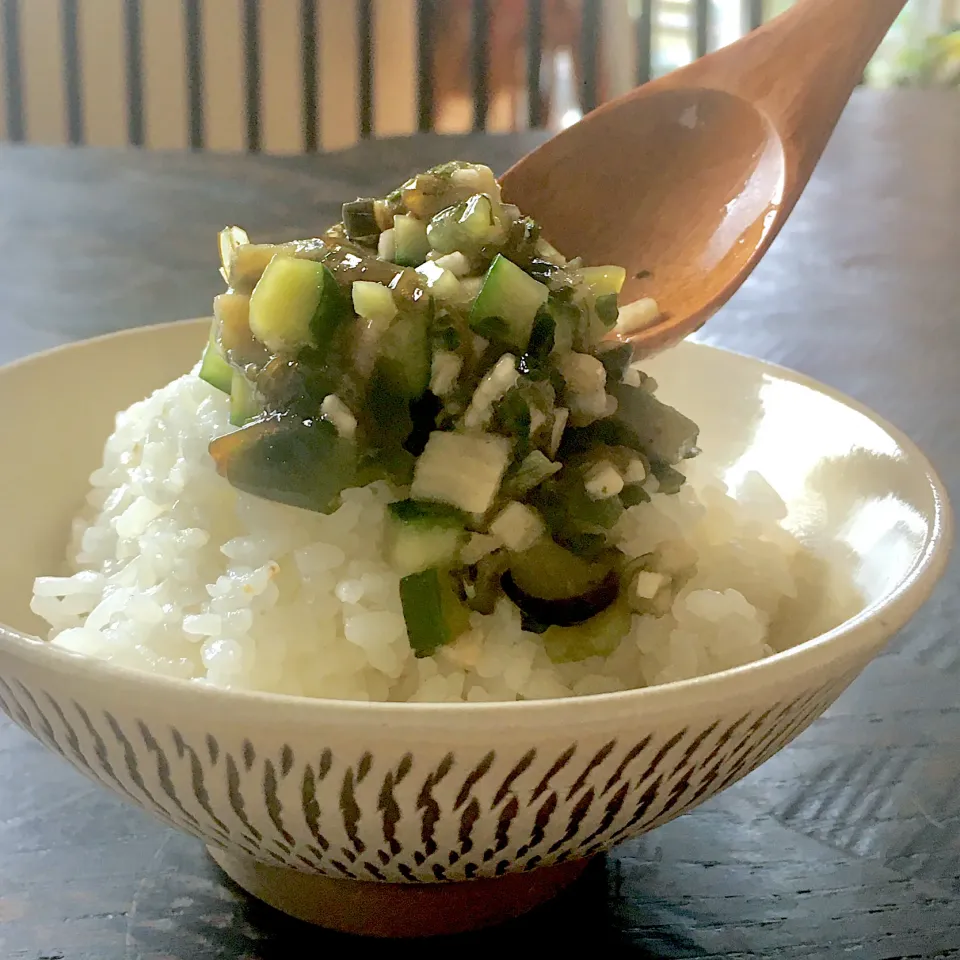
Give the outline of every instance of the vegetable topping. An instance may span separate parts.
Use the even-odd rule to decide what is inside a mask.
[[[547,652],[558,661],[595,655],[629,629],[629,617],[662,590],[656,572],[628,570],[628,559],[613,547],[609,532],[625,509],[649,498],[650,491],[675,492],[684,481],[676,464],[696,453],[697,425],[654,397],[655,383],[635,369],[625,341],[637,318],[620,319],[617,300],[626,275],[622,267],[567,260],[542,238],[537,224],[504,201],[489,167],[456,161],[419,173],[383,199],[362,198],[343,204],[342,221],[319,238],[257,245],[237,226],[220,232],[221,271],[229,289],[215,300],[215,317],[198,375],[230,398],[231,423],[239,429],[214,440],[209,449],[219,472],[239,490],[324,514],[337,508],[341,490],[380,479],[389,483],[400,499],[391,505],[387,557],[400,575],[400,596],[411,647],[425,657],[469,629],[469,611],[489,612],[504,596],[521,608],[526,628],[542,634]]]

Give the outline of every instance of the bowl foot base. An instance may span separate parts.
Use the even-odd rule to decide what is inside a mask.
[[[446,883],[402,884],[357,881],[308,874],[269,865],[208,846],[209,855],[231,879],[252,896],[297,919],[341,932],[383,937],[411,937],[456,934],[487,927],[519,916],[547,901],[574,882],[589,865],[590,860],[577,860],[498,878]]]

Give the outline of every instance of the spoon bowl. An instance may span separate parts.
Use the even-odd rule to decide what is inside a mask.
[[[751,103],[736,95],[708,88],[667,89],[654,97],[637,97],[603,108],[618,128],[616,166],[611,170],[598,158],[596,171],[584,172],[579,138],[557,136],[536,153],[536,163],[522,164],[512,172],[505,186],[509,197],[539,221],[546,236],[561,250],[588,250],[589,263],[618,263],[628,270],[621,298],[623,304],[651,295],[663,311],[657,324],[642,333],[646,349],[672,342],[703,323],[726,301],[730,285],[759,259],[764,238],[780,215],[786,173],[782,143],[775,129]],[[538,183],[541,162],[550,162],[551,173],[544,183]],[[591,177],[589,206],[582,201],[584,175]],[[574,216],[571,203],[585,204]],[[592,118],[594,125],[603,122],[603,115]]]
[[[628,268],[621,303],[652,296],[662,309],[658,320],[628,337],[640,356],[673,344],[701,326],[733,295],[762,257],[800,196],[864,67],[902,7],[905,0],[798,0],[790,10],[733,44],[600,107],[523,158],[501,178],[505,197],[541,223],[546,237],[561,250],[576,250],[588,264],[617,263]]]

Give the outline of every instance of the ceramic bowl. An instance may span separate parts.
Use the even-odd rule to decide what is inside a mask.
[[[686,812],[762,764],[819,716],[924,601],[945,566],[951,521],[943,485],[915,445],[866,409],[801,375],[707,346],[687,342],[648,363],[665,398],[702,424],[699,469],[729,477],[758,469],[788,503],[786,525],[806,542],[816,571],[794,611],[813,639],[754,664],[708,677],[629,692],[556,701],[501,704],[371,704],[222,691],[126,670],[58,650],[35,638],[42,626],[29,611],[32,579],[60,569],[68,532],[117,411],[191,367],[205,341],[206,320],[130,331],[42,354],[0,371],[0,409],[21,411],[3,424],[0,531],[0,705],[14,721],[93,780],[172,826],[199,838],[240,886],[291,914],[342,929],[393,935],[469,929],[522,912],[571,881],[594,855]],[[837,607],[851,577],[862,598],[851,611]]]

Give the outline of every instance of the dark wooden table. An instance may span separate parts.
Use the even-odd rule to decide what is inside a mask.
[[[518,956],[547,948],[610,948],[630,957],[859,958],[960,956],[960,561],[957,557],[932,601],[823,719],[760,770],[697,811],[614,851],[561,900],[508,927],[434,946],[471,955],[485,947]],[[865,401],[908,432],[933,458],[960,503],[960,94],[860,92],[851,104],[809,189],[766,260],[731,304],[707,326],[702,339],[799,368]],[[308,235],[335,219],[341,199],[385,189],[418,168],[457,155],[485,160],[501,170],[537,140],[535,136],[373,142],[335,156],[293,159],[0,148],[0,360],[124,326],[204,314],[217,288],[215,232],[228,221],[246,225],[255,238]],[[307,929],[246,898],[218,873],[197,842],[172,832],[87,782],[6,721],[0,719],[0,959],[15,960],[270,960],[383,947]]]

